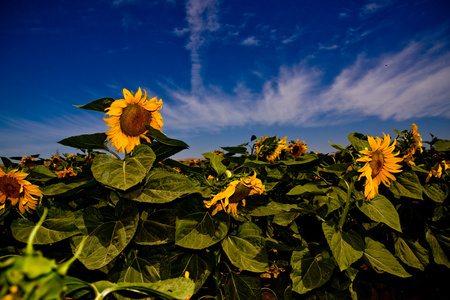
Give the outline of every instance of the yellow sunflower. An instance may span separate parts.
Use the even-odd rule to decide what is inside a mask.
[[[18,205],[19,210],[23,215],[25,211],[30,212],[30,208],[31,209],[35,210],[39,202],[39,201],[36,197],[42,196],[42,192],[40,191],[38,186],[34,185],[24,179],[29,175],[26,173],[20,172],[16,169],[6,173],[0,168],[0,209],[3,209],[5,206],[6,199],[10,199],[12,206]]]
[[[403,161],[410,165],[416,165],[413,161],[413,155],[417,152],[415,151],[420,150],[420,153],[423,153],[422,145],[421,140],[422,142],[422,139],[418,131],[418,127],[414,122],[412,125],[412,129],[410,134],[412,142],[410,147],[407,151],[407,152],[403,157]]]
[[[240,201],[244,207],[245,205],[245,197],[257,194],[261,194],[264,192],[265,188],[260,179],[256,178],[256,173],[252,176],[251,176],[238,180],[233,181],[229,184],[225,190],[214,196],[212,200],[205,200],[204,203],[206,208],[216,207],[212,213],[214,215],[221,210],[226,210],[228,214],[231,212],[235,216],[237,216],[237,207]]]
[[[33,156],[24,156],[21,161],[20,165],[27,167],[33,168],[32,167],[34,166],[35,160]]]
[[[260,151],[262,144],[268,137],[269,136],[263,136],[265,137],[261,137],[261,139],[257,140],[254,145],[255,149],[255,153],[258,154]]]
[[[447,161],[443,160],[443,161],[434,165],[431,169],[425,181],[426,184],[433,176],[437,178],[441,178],[442,174],[442,172],[450,168],[450,161]]]
[[[123,89],[124,99],[120,99],[113,102],[110,107],[106,109],[106,114],[111,117],[104,119],[111,128],[106,132],[108,141],[111,141],[111,146],[115,147],[116,151],[130,153],[136,146],[140,144],[140,136],[150,143],[150,139],[144,135],[148,132],[145,126],[148,125],[156,129],[160,130],[163,125],[163,119],[161,115],[158,111],[162,106],[162,100],[157,101],[156,97],[149,100],[146,92],[142,93],[140,87],[134,96],[129,90]]]
[[[297,139],[296,143],[292,142],[290,143],[289,152],[296,158],[299,156],[304,155],[306,154],[307,146],[304,141],[302,142],[301,142]]]
[[[61,171],[55,171],[55,173],[58,177],[59,178],[65,178],[71,176],[76,176],[77,174],[73,169],[73,167],[69,167],[69,169],[68,170],[65,166],[64,169]]]
[[[64,161],[62,159],[59,155],[55,154],[56,155],[52,155],[50,160],[51,162],[51,166],[52,164],[53,168],[55,168]]]
[[[368,139],[371,150],[361,150],[360,153],[366,155],[363,157],[356,160],[359,162],[365,162],[366,164],[360,169],[357,171],[362,173],[359,177],[359,181],[362,177],[366,177],[364,194],[366,199],[369,200],[373,198],[378,192],[378,188],[381,182],[386,186],[390,185],[389,179],[396,181],[396,177],[390,173],[400,173],[401,165],[396,164],[402,161],[402,158],[395,157],[398,153],[391,153],[394,151],[396,140],[389,146],[390,140],[390,136],[383,133],[384,138],[377,137],[376,139],[368,135]]]
[[[273,163],[275,160],[280,158],[280,154],[281,154],[283,150],[289,150],[289,145],[285,144],[287,143],[287,137],[285,137],[285,138],[277,142],[278,144],[274,151],[270,154],[266,156],[267,161]]]

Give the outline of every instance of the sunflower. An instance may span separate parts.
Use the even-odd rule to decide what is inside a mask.
[[[64,161],[63,160],[59,155],[55,154],[56,155],[52,155],[50,160],[51,162],[52,167],[55,168],[60,164]]]
[[[431,169],[425,181],[426,184],[433,176],[437,178],[441,178],[442,174],[442,172],[450,168],[450,161],[447,161],[443,160],[443,161],[434,165]]]
[[[58,177],[59,178],[65,178],[71,176],[76,176],[77,174],[73,169],[73,167],[69,167],[69,169],[68,170],[65,166],[64,169],[61,171],[55,171],[55,173]]]
[[[420,150],[420,153],[423,153],[422,145],[421,140],[422,142],[422,139],[418,131],[418,126],[414,123],[413,122],[412,127],[410,134],[410,139],[412,140],[411,145],[407,152],[403,157],[403,161],[410,165],[416,165],[413,161],[413,155],[417,152],[415,151]]]
[[[42,196],[42,192],[40,191],[38,186],[34,185],[24,179],[29,175],[26,173],[20,172],[16,169],[6,173],[0,168],[0,209],[3,209],[5,206],[6,199],[10,200],[12,205],[14,206],[18,204],[18,208],[23,215],[25,211],[30,212],[30,208],[31,209],[35,210],[39,201],[35,196]]]
[[[252,176],[251,176],[237,180],[231,182],[224,191],[221,192],[214,196],[212,200],[205,200],[204,203],[206,208],[216,207],[212,213],[214,215],[221,210],[226,210],[228,214],[231,212],[235,216],[237,216],[237,207],[240,201],[244,207],[245,205],[245,197],[257,194],[261,194],[264,192],[265,188],[260,179],[256,178],[256,173]]]
[[[163,125],[163,121],[162,117],[158,111],[162,106],[162,100],[157,101],[156,97],[149,100],[145,89],[143,95],[140,87],[134,95],[129,91],[123,88],[124,99],[120,99],[113,102],[110,107],[105,109],[110,117],[104,119],[111,128],[106,132],[108,141],[111,141],[111,146],[115,147],[116,151],[130,153],[136,146],[140,144],[140,136],[150,143],[150,139],[145,134],[147,133],[146,124],[156,129],[160,130]]]
[[[280,158],[280,154],[285,150],[289,150],[289,146],[285,143],[287,143],[287,137],[286,137],[283,139],[278,141],[275,150],[270,154],[266,156],[267,161],[273,163],[275,160]]]
[[[369,200],[373,198],[378,192],[378,188],[381,182],[386,186],[390,185],[389,179],[396,180],[395,176],[390,173],[400,173],[401,165],[396,164],[402,161],[402,158],[395,157],[398,153],[392,153],[395,147],[396,139],[389,147],[390,140],[390,136],[383,133],[384,138],[377,137],[376,139],[368,135],[368,139],[371,150],[361,150],[360,153],[365,155],[367,155],[356,160],[359,162],[365,162],[366,164],[360,169],[357,171],[362,173],[359,177],[359,181],[362,177],[366,177],[365,188],[364,194],[366,199]]]
[[[290,143],[289,152],[296,158],[299,156],[304,155],[306,154],[307,146],[304,141],[302,142],[301,142],[297,139],[296,143],[292,142]]]
[[[33,156],[24,156],[21,161],[20,165],[25,166],[23,167],[28,167],[32,168],[34,166],[35,162],[35,160]]]

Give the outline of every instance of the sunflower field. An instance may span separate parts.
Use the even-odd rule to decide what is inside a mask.
[[[203,154],[203,158],[187,161],[174,160],[170,157],[189,147],[185,142],[169,137],[162,132],[161,100],[151,99],[140,89],[135,93],[123,89],[124,99],[102,98],[77,107],[101,113],[110,128],[107,132],[72,136],[58,142],[73,149],[77,154],[54,155],[47,160],[36,155],[22,157],[1,157],[0,182],[0,300],[27,299],[210,299],[225,300],[262,299],[450,299],[450,215],[449,210],[450,142],[431,135],[430,141],[424,141],[415,123],[408,129],[374,137],[355,132],[348,134],[348,145],[330,144],[336,151],[331,154],[315,153],[307,150],[307,142],[277,137],[250,137],[247,142]]]

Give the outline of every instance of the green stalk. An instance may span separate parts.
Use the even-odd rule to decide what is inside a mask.
[[[34,251],[33,244],[35,237],[39,229],[45,220],[46,217],[48,213],[48,208],[46,207],[45,206],[43,214],[39,221],[33,229],[28,239],[27,244],[25,251],[25,254],[28,255],[32,255]]]
[[[345,205],[344,210],[339,221],[338,227],[342,230],[342,228],[346,220],[351,204],[351,202],[350,201],[354,186],[354,180],[352,177],[349,188],[348,189]],[[347,182],[345,181],[347,185],[348,186]]]

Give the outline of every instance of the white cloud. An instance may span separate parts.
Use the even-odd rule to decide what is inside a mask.
[[[243,46],[244,45],[251,46],[257,46],[259,45],[259,41],[253,36],[251,36],[242,41]]]
[[[450,87],[447,82],[450,77],[450,53],[444,49],[449,46],[445,42],[432,44],[425,41],[412,42],[399,52],[387,54],[374,58],[370,58],[360,55],[353,64],[343,69],[330,85],[325,86],[322,82],[322,72],[301,63],[297,65],[281,67],[278,76],[266,80],[261,90],[257,92],[249,90],[242,81],[238,82],[234,92],[227,94],[218,89],[205,88],[202,93],[192,93],[188,91],[167,91],[175,102],[165,106],[162,111],[167,128],[199,130],[259,124],[265,125],[320,126],[350,122],[367,117],[377,117],[384,120],[393,119],[398,121],[423,117],[441,117],[450,118]]]

